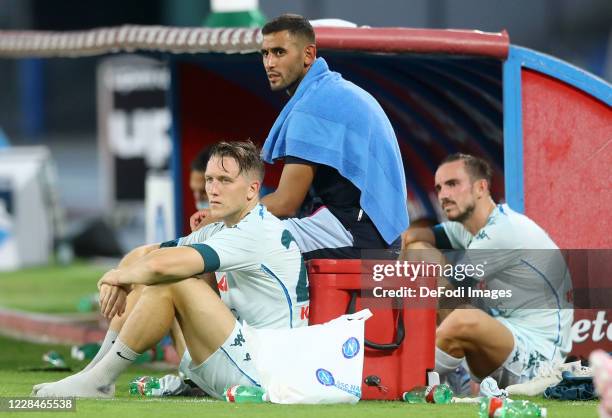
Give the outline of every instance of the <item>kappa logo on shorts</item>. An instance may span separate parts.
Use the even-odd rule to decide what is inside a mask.
[[[220,291],[226,292],[228,291],[227,276],[224,274],[219,282],[218,282],[217,286]]]
[[[243,336],[241,331],[239,331],[239,332],[235,339],[234,338],[234,343],[233,343],[229,345],[233,347],[236,346],[241,346],[246,342]]]
[[[360,345],[358,340],[354,337],[350,337],[342,346],[342,352],[344,357],[348,359],[350,359],[354,357],[359,353],[360,349]]]

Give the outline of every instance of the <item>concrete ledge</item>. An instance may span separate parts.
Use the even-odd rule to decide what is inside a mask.
[[[0,308],[0,335],[20,340],[38,343],[46,343],[72,345],[79,345],[92,342],[99,342],[103,340],[107,330],[100,327],[98,313],[78,314],[44,314]],[[147,367],[157,364],[163,369],[177,365],[180,360],[176,352],[172,346],[166,346],[164,350],[164,362],[149,363]]]
[[[34,313],[4,308],[0,308],[0,334],[17,339],[40,343],[75,344],[81,344],[100,341],[104,338],[105,331],[98,326],[97,314],[83,314],[67,315]]]

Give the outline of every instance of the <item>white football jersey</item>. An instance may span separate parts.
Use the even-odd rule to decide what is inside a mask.
[[[215,272],[220,297],[240,322],[244,321],[256,328],[290,328],[307,326],[309,302],[308,281],[305,265],[298,246],[290,232],[284,228],[280,220],[270,213],[262,204],[258,204],[238,224],[227,228],[223,222],[213,223],[178,240],[178,245],[188,245],[198,250],[204,259],[205,272]]]
[[[525,215],[516,212],[504,204],[496,207],[491,214],[485,226],[473,236],[460,222],[445,222],[441,224],[453,248],[467,250],[459,262],[474,265],[484,265],[484,277],[472,277],[479,281],[475,288],[495,290],[512,290],[512,298],[488,299],[482,305],[492,316],[504,318],[503,322],[520,331],[528,338],[538,352],[550,359],[567,356],[572,346],[570,333],[573,316],[573,311],[571,303],[571,278],[563,257],[557,246],[543,229]]]

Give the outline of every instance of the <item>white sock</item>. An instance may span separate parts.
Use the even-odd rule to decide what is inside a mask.
[[[118,335],[118,333],[110,329],[108,329],[107,333],[104,339],[98,352],[91,361],[86,367],[76,374],[81,374],[88,371],[94,367],[104,356],[112,347]],[[45,382],[34,386],[32,394],[36,394],[39,389],[49,384],[55,382]]]
[[[435,349],[435,371],[442,377],[455,370],[460,366],[464,358],[457,358],[450,355],[437,347]]]
[[[88,365],[80,372],[88,371],[100,361],[112,347],[119,333],[113,330],[109,329],[108,330],[98,352]]]
[[[117,338],[112,346],[112,347],[102,359],[87,372],[82,375],[88,376],[88,380],[94,379],[99,385],[110,385],[114,383],[118,377],[140,354],[135,352],[118,338]]]
[[[102,398],[108,398],[114,396],[115,391],[115,387],[114,383],[123,370],[129,366],[139,355],[117,338],[111,348],[102,359],[89,370],[85,372],[81,372],[63,379],[57,382],[51,383],[41,387],[39,386],[34,388],[33,396],[42,397],[57,397],[68,396]]]

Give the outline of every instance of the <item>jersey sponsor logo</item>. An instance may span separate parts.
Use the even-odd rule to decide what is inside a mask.
[[[342,352],[344,357],[348,359],[355,357],[359,352],[360,350],[360,345],[358,340],[354,337],[350,337],[342,346]]]
[[[227,276],[224,274],[219,281],[217,285],[218,289],[223,292],[227,292],[228,291]]]
[[[302,306],[300,312],[300,319],[303,320],[308,319],[309,317],[309,306]]]

